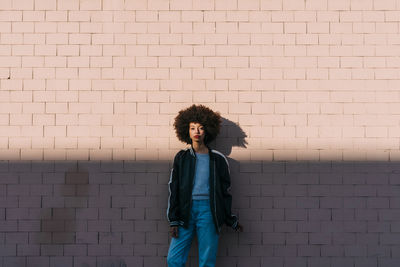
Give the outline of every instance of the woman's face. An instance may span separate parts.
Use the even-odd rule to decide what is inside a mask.
[[[195,142],[204,143],[205,133],[205,131],[204,126],[199,123],[190,123],[189,126],[189,135],[193,143]]]

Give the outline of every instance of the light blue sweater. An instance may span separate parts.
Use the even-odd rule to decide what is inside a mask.
[[[195,171],[194,184],[192,192],[192,199],[209,199],[209,163],[210,161],[209,154],[204,154],[196,153],[196,166]]]

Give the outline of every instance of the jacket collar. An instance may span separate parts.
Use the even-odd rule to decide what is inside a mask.
[[[191,143],[189,149],[190,150],[190,154],[195,157],[195,153],[192,145]]]
[[[192,144],[190,144],[189,151],[190,149],[190,154],[194,157],[196,157],[194,149]],[[206,144],[207,149],[208,147],[208,152],[211,158],[211,148]]]

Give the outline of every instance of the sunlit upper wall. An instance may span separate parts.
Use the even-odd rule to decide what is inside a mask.
[[[171,159],[178,149],[186,147],[175,138],[172,121],[179,110],[193,103],[206,104],[246,133],[247,147],[236,146],[236,135],[226,130],[215,146],[227,148],[230,157],[240,160],[399,160],[400,115],[399,94],[400,40],[399,29],[400,1],[387,0],[180,0],[0,0],[0,158],[5,160],[52,159],[116,160]]]

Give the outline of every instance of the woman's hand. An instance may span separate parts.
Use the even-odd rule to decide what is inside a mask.
[[[178,228],[178,226],[171,226],[170,229],[170,233],[171,237],[176,238],[178,238],[178,231],[179,233]]]
[[[243,228],[244,229],[242,225],[238,223],[235,229],[236,232],[243,232]]]

